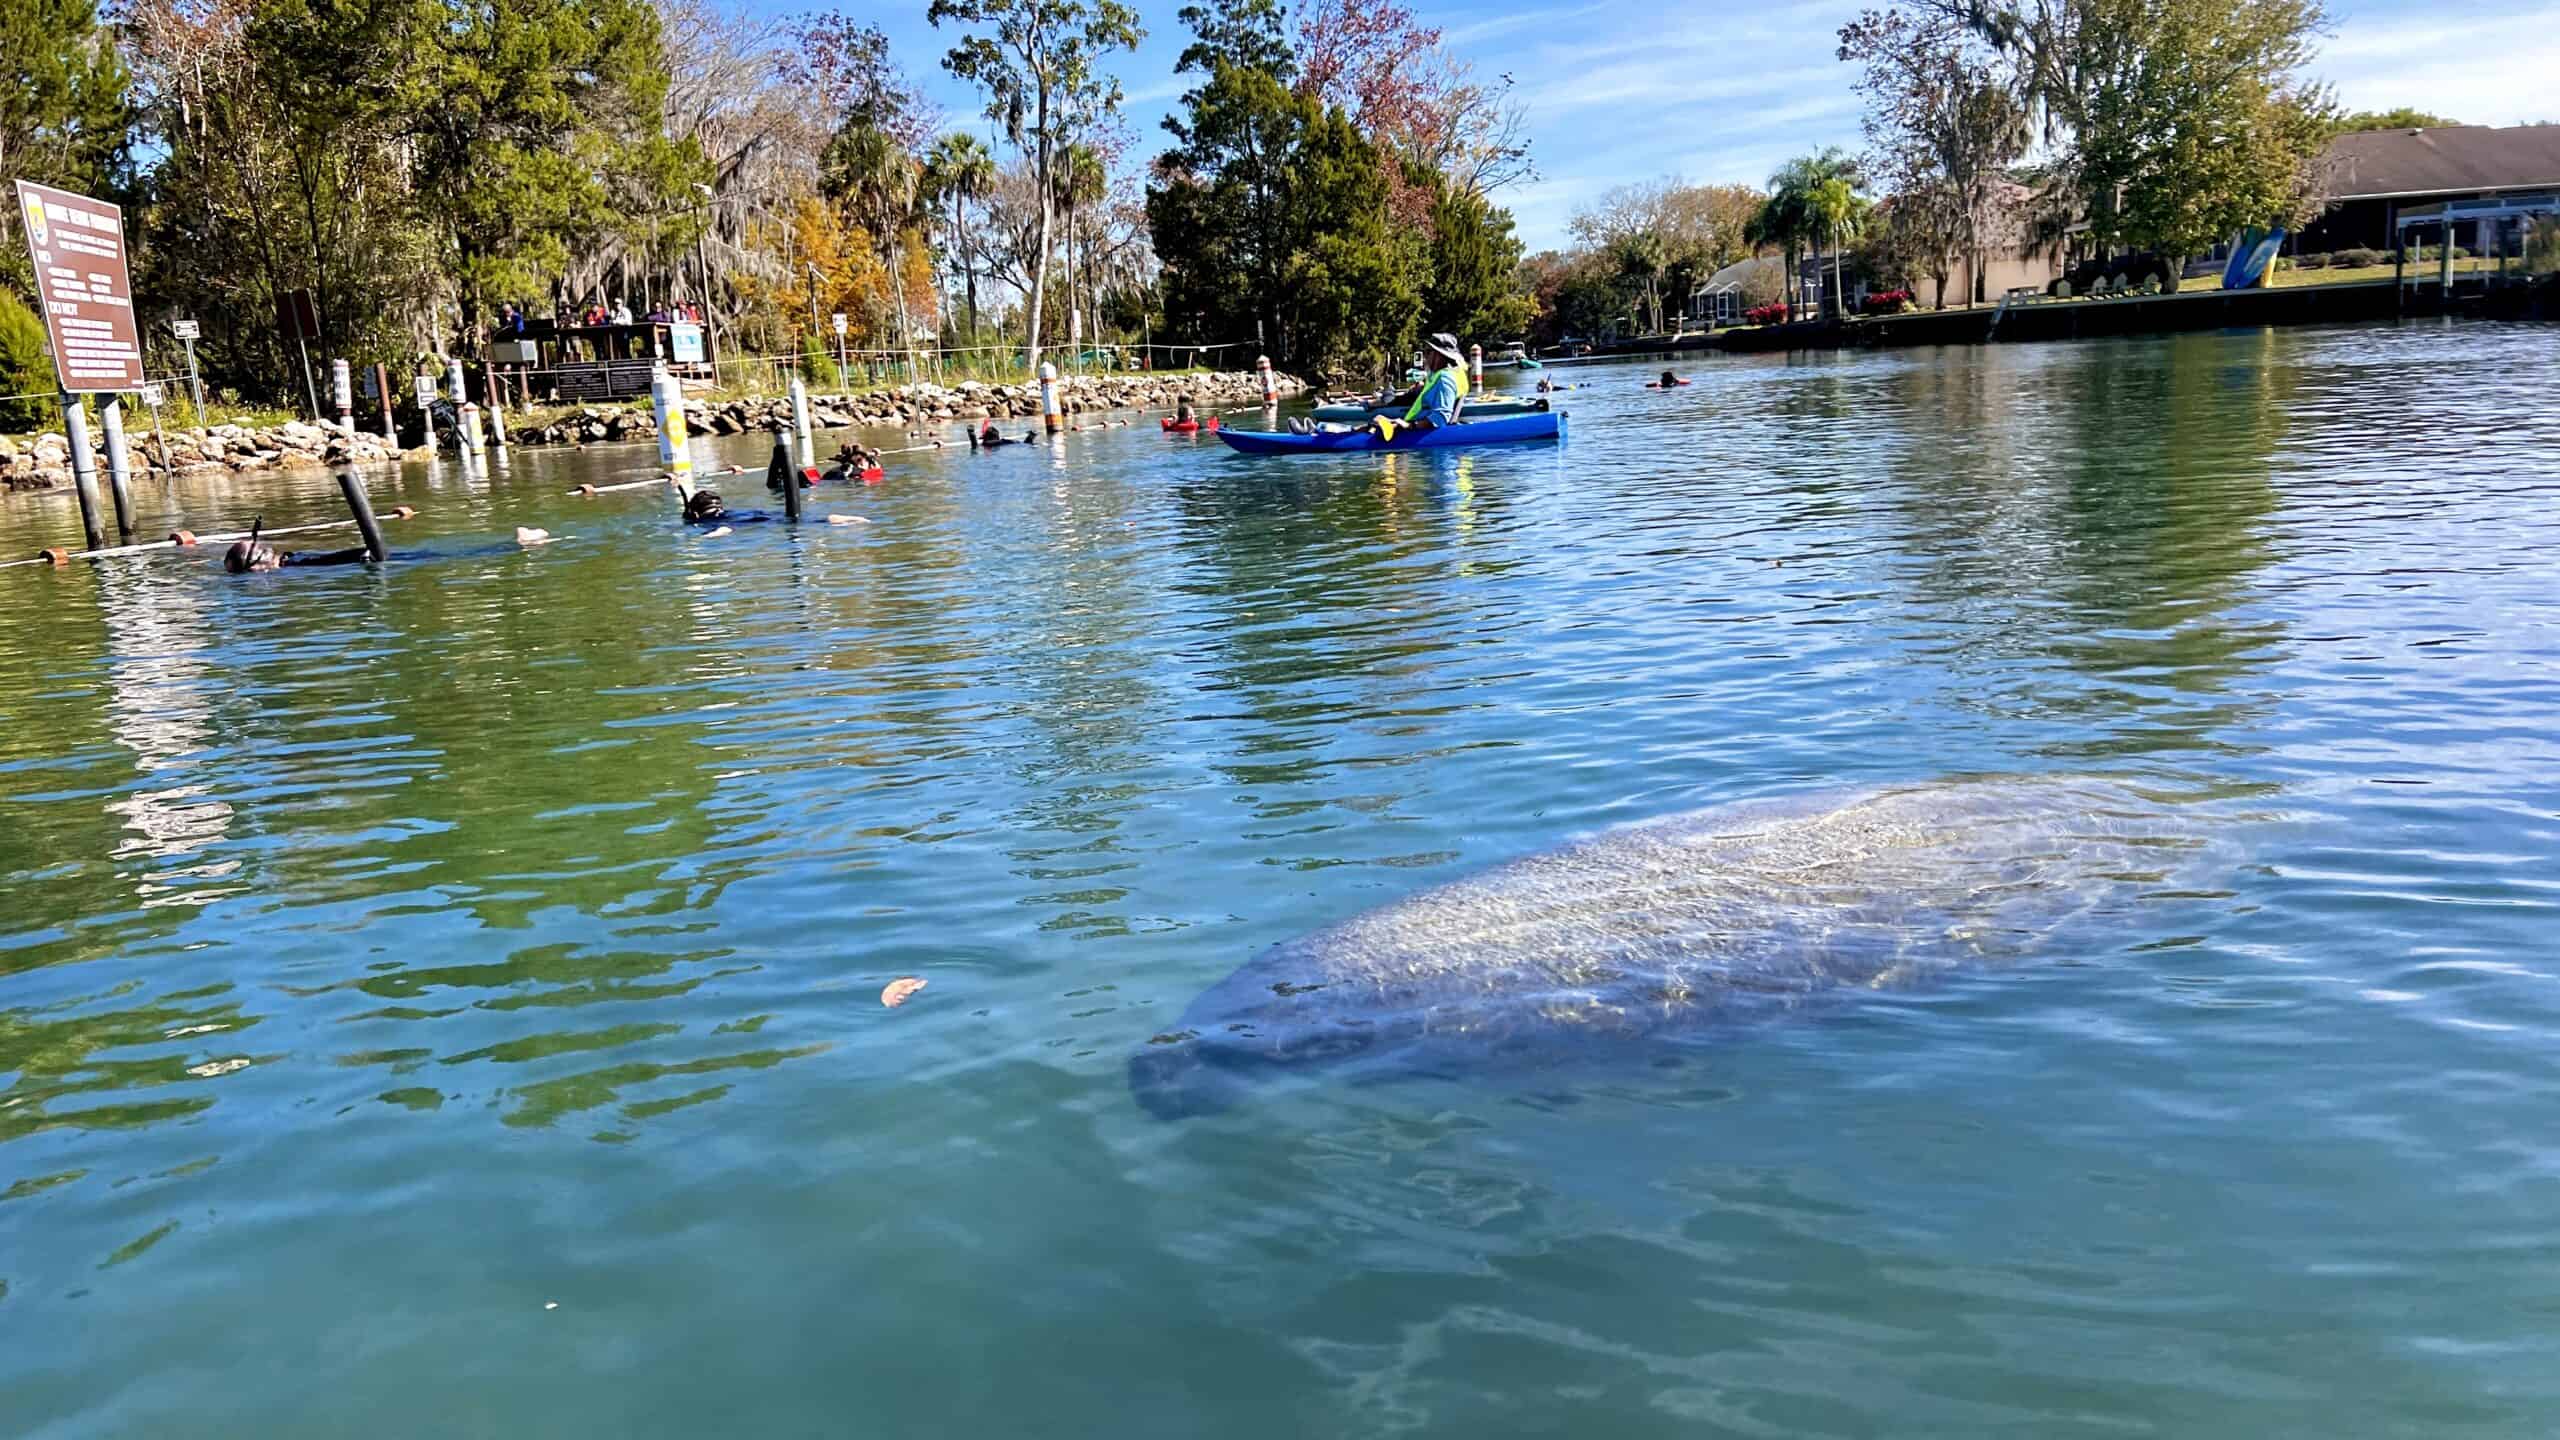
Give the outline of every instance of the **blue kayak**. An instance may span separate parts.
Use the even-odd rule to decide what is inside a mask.
[[[1312,412],[1312,418],[1319,421],[1358,423],[1377,415],[1401,416],[1410,403],[1390,403],[1382,401],[1347,401],[1319,404]],[[1464,413],[1469,419],[1486,419],[1533,413],[1543,408],[1546,402],[1539,399],[1472,397],[1465,402]]]
[[[1400,430],[1392,444],[1383,442],[1368,430],[1321,431],[1311,434],[1221,429],[1217,436],[1235,450],[1249,454],[1300,454],[1398,451],[1565,439],[1566,413],[1556,411],[1472,421],[1422,430]]]

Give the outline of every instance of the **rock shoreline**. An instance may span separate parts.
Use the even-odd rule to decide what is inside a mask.
[[[168,463],[178,473],[330,467],[389,463],[411,453],[360,427],[351,438],[332,427],[295,421],[272,427],[212,426],[200,445],[193,430],[167,433]],[[935,425],[989,419],[1037,418],[1042,411],[1038,386],[965,382],[947,387],[930,384],[810,398],[810,421],[816,429]],[[1204,411],[1253,404],[1260,399],[1260,377],[1250,371],[1159,377],[1143,373],[1066,377],[1060,381],[1062,411],[1069,415],[1133,409],[1170,409],[1185,395]],[[534,425],[509,424],[511,446],[578,444],[655,438],[657,426],[650,409],[600,405]],[[68,441],[59,431],[28,437],[0,437],[0,488],[37,491],[70,484]],[[704,436],[747,433],[792,423],[788,397],[718,402],[687,401],[687,432]],[[136,472],[157,468],[161,457],[148,432],[127,430]],[[1283,374],[1274,378],[1283,397],[1305,393],[1306,382]],[[439,405],[440,445],[453,444],[452,412]],[[103,437],[95,444],[103,467]]]

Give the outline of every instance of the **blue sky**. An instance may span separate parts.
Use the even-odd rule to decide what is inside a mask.
[[[1834,59],[1836,28],[1860,8],[1856,3],[1778,3],[1742,12],[1726,6],[1636,4],[1626,0],[1495,0],[1462,8],[1427,1],[1416,8],[1481,75],[1512,74],[1527,105],[1539,179],[1503,193],[1531,249],[1562,245],[1572,211],[1616,184],[1666,175],[1697,181],[1759,181],[1788,156],[1829,143],[1855,149],[1862,143],[1851,68]],[[2474,123],[2501,124],[2560,118],[2560,0],[2491,6],[2406,0],[2333,0],[2331,23],[2316,70],[2351,108],[2381,109],[2406,104]],[[1159,121],[1187,86],[1171,70],[1187,36],[1176,15],[1182,0],[1141,0],[1148,37],[1137,54],[1114,60],[1145,154],[1162,147]],[[939,70],[938,59],[953,37],[928,27],[919,4],[871,7],[905,64],[956,124],[975,122],[981,102]]]

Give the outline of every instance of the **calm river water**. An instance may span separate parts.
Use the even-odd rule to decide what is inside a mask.
[[[423,467],[376,478],[377,504],[415,504],[399,566],[228,580],[209,554],[0,575],[0,1433],[39,1435],[2549,1435],[2560,1411],[2560,330],[2430,324],[1936,352],[1696,361],[1694,389],[1646,393],[1644,366],[1576,370],[1570,446],[1292,464],[1122,428],[996,454],[901,456],[884,485],[819,497],[871,525],[682,534],[659,494],[563,495],[655,469],[645,446],[521,453],[494,479]],[[1984,772],[2085,772],[2252,811],[2226,874],[2026,963],[1736,1033],[1684,1063],[1284,1087],[1230,1112],[1165,1122],[1133,1102],[1128,1056],[1259,948],[1498,860],[1642,817],[1770,795]],[[155,525],[336,515],[326,477],[143,491]],[[1,549],[77,534],[60,495],[0,500]],[[523,523],[566,537],[538,552],[475,548]]]

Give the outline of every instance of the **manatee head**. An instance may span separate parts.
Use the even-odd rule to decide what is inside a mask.
[[[1129,1061],[1130,1086],[1141,1107],[1161,1120],[1220,1112],[1244,1099],[1259,1084],[1291,1073],[1351,1066],[1377,1059],[1420,1031],[1419,1016],[1365,981],[1344,982],[1330,972],[1320,937],[1280,944],[1194,1000],[1176,1027],[1148,1039]]]

